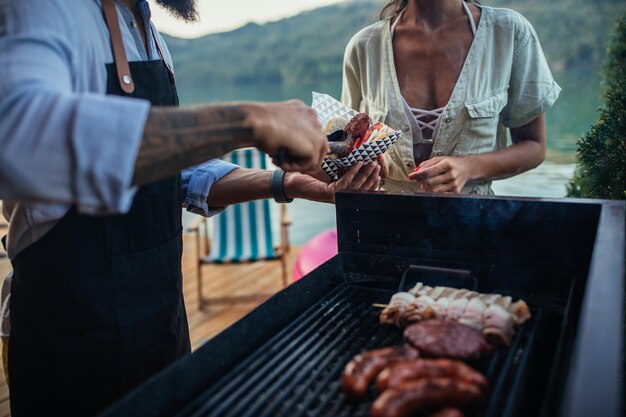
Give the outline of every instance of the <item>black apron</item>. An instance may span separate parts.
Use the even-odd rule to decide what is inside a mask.
[[[13,262],[14,274],[11,295],[11,315],[12,329],[9,353],[10,391],[11,409],[13,417],[32,416],[88,416],[96,413],[145,380],[190,351],[189,336],[182,291],[181,258],[182,251],[181,224],[181,179],[177,176],[140,188],[128,214],[103,217],[82,216],[73,208],[41,239],[20,253]],[[178,100],[174,80],[163,60],[129,63],[136,90],[131,95],[122,92],[114,63],[107,65],[109,94],[147,99],[155,106],[177,106]]]

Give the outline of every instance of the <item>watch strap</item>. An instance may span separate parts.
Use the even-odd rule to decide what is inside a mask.
[[[270,190],[273,197],[276,202],[281,203],[289,203],[293,201],[293,198],[288,198],[285,192],[284,183],[285,172],[281,169],[277,169],[272,172],[270,183]]]

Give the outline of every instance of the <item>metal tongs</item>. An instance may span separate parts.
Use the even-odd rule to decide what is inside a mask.
[[[341,157],[346,156],[351,151],[355,141],[351,136],[346,137],[343,130],[339,130],[328,135],[327,137],[329,148],[328,154],[335,154]],[[279,150],[277,155],[273,158],[278,166],[293,159],[286,148],[282,147]]]

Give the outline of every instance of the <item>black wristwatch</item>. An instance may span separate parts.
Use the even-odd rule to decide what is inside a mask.
[[[285,193],[284,182],[285,172],[281,169],[277,169],[272,172],[270,183],[270,190],[275,201],[279,203],[289,203],[293,201],[293,198],[288,198]]]

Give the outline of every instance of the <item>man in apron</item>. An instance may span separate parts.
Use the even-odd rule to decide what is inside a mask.
[[[46,157],[39,164],[20,171],[27,178],[31,169],[44,178],[31,180],[39,196],[48,192],[39,182],[50,185],[61,204],[12,203],[8,250],[15,270],[11,290],[11,342],[9,352],[10,395],[12,416],[88,416],[96,413],[145,380],[191,350],[182,292],[181,259],[181,211],[192,183],[203,183],[205,204],[210,186],[235,168],[214,162],[180,176],[180,170],[238,147],[254,145],[271,154],[284,147],[299,158],[282,166],[288,170],[303,170],[317,165],[327,146],[311,110],[297,103],[231,105],[177,110],[178,98],[170,59],[162,39],[152,25],[146,0],[22,0],[15,2],[0,1],[0,56],[6,51],[12,63],[0,63],[0,69],[5,69],[9,81],[24,80],[23,94],[33,95],[23,107],[18,96],[10,107],[0,100],[0,110],[6,111],[0,130],[9,124],[10,137],[40,137],[39,146],[22,145],[35,154],[43,152],[58,165],[53,179],[36,171],[48,169]],[[379,179],[374,165],[364,172],[350,174],[351,188],[373,188]],[[194,0],[160,1],[186,20],[194,16]],[[121,182],[110,165],[132,172],[133,184],[140,188],[119,191]],[[64,163],[86,175],[67,181]],[[269,183],[269,176],[258,174],[249,184]],[[23,128],[38,129],[40,125],[47,127],[36,135],[24,135]],[[270,197],[253,190],[239,199]],[[14,92],[0,82],[0,95]],[[304,188],[314,188],[310,178],[302,182]],[[64,153],[50,146],[51,136]],[[127,159],[136,164],[115,165]],[[112,149],[125,149],[130,156]],[[11,41],[1,42],[7,33]],[[291,134],[297,128],[301,135]]]
[[[103,217],[83,215],[72,209],[42,238],[21,252],[13,261],[15,278],[11,300],[12,330],[9,354],[9,370],[11,377],[11,402],[13,415],[91,415],[109,402],[189,351],[190,347],[181,289],[181,181],[178,175],[139,188],[128,214]],[[125,63],[123,45],[115,41],[121,38],[114,0],[102,0],[116,63],[107,64],[107,94],[147,99],[154,106],[178,106],[178,98],[174,81],[163,58],[149,61]],[[129,65],[135,89],[130,94],[122,90],[123,83],[118,82],[117,67]],[[76,303],[81,304],[82,317],[72,317]],[[44,392],[44,398],[36,398]]]
[[[135,93],[137,80],[127,62],[164,60],[172,76],[170,57],[163,41],[151,23],[147,0],[116,0],[118,6],[119,30],[110,33],[104,22],[100,0],[71,3],[61,1],[29,0],[18,2],[0,0],[0,144],[0,200],[16,201],[72,202],[98,213],[127,210],[134,194],[133,185],[142,185],[173,175],[181,170],[242,147],[255,146],[273,157],[284,147],[293,158],[279,164],[286,171],[309,172],[317,167],[328,148],[314,111],[299,101],[276,103],[242,103],[190,106],[181,109],[152,107],[148,100],[132,100],[103,97],[112,78],[105,70],[105,64],[115,62],[117,70],[113,78],[119,81],[121,90],[126,96],[143,99]],[[195,0],[156,0],[189,20],[194,14]],[[117,44],[126,48],[116,48],[114,56],[110,47]]]

